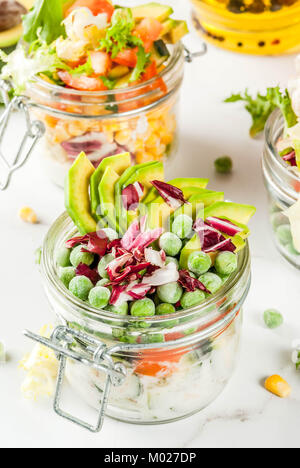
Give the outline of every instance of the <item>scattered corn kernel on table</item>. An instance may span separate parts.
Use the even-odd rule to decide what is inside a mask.
[[[17,366],[22,357],[33,345],[22,336],[23,328],[38,331],[41,326],[52,321],[52,315],[43,292],[38,268],[35,264],[34,252],[40,245],[50,225],[63,210],[63,195],[61,190],[50,183],[40,167],[40,156],[37,150],[25,167],[14,175],[10,188],[0,195],[1,243],[1,315],[0,340],[5,342],[8,355],[7,363],[0,367],[1,384],[0,388],[1,440],[0,445],[4,447],[100,447],[118,448],[135,447],[211,448],[216,447],[236,448],[245,447],[299,447],[298,429],[300,405],[300,377],[291,361],[291,342],[300,337],[299,306],[300,300],[299,273],[282,260],[272,243],[268,223],[267,202],[261,174],[262,140],[252,141],[248,136],[249,116],[240,109],[223,104],[223,100],[233,92],[239,92],[248,87],[255,90],[279,83],[284,86],[293,72],[294,65],[292,56],[276,58],[236,55],[210,46],[207,56],[187,66],[181,102],[180,131],[181,137],[178,155],[169,171],[169,179],[184,173],[189,177],[209,177],[215,190],[224,189],[231,199],[256,205],[258,210],[252,225],[253,284],[244,311],[244,328],[241,357],[234,377],[222,395],[208,408],[191,418],[166,426],[133,426],[106,419],[102,433],[94,435],[59,418],[53,412],[51,399],[35,402],[24,400],[19,390],[24,376]],[[292,391],[288,398],[281,399],[265,390],[264,380],[274,374],[278,374],[290,384]],[[263,311],[269,308],[279,309],[284,316],[284,325],[275,330],[267,329],[263,321]],[[215,175],[214,160],[225,154],[231,155],[235,167],[231,175]],[[92,420],[96,417],[93,411],[83,407],[67,387],[68,409],[77,407],[80,414]],[[35,225],[24,223],[17,214],[23,206],[34,208],[40,222]],[[15,115],[10,137],[22,132],[23,124],[20,115]],[[200,40],[194,32],[185,42],[193,51],[200,47]],[[174,1],[180,15],[188,16],[186,2]]]

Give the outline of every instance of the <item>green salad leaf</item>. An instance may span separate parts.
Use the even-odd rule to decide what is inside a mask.
[[[94,72],[93,65],[92,67],[92,62],[90,56],[89,57],[85,64],[79,66],[75,68],[70,70],[70,74],[75,75],[80,75],[84,74],[88,76],[92,75]]]
[[[48,44],[52,42],[60,36],[64,34],[64,27],[62,23],[63,19],[63,4],[62,0],[36,0],[34,5],[27,15],[26,14],[23,18],[24,38],[27,43],[31,43],[40,38]]]
[[[297,124],[297,117],[292,107],[292,103],[287,89],[282,93],[279,87],[272,88],[268,88],[266,95],[259,94],[254,98],[248,93],[247,89],[244,94],[234,94],[225,100],[226,103],[232,103],[241,101],[246,103],[245,109],[249,112],[252,118],[252,125],[250,131],[251,137],[254,137],[264,130],[265,125],[270,115],[276,108],[280,109],[284,117],[287,128],[289,128]]]
[[[135,23],[131,9],[127,8],[117,8],[112,17],[111,24],[110,28],[107,29],[105,38],[100,40],[100,50],[104,49],[108,52],[111,52],[113,59],[117,56],[119,52],[127,48],[133,39],[133,38],[138,39],[137,37],[132,35],[132,31],[134,27]],[[142,42],[141,40],[138,41]]]
[[[147,54],[145,51],[144,47],[138,46],[137,60],[137,64],[132,73],[131,77],[129,81],[134,82],[138,80],[145,69],[150,60],[151,54]]]

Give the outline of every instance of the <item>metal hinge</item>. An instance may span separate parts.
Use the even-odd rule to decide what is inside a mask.
[[[204,55],[207,53],[207,47],[206,43],[203,42],[202,45],[202,49],[196,52],[192,52],[185,46],[184,45],[185,55],[185,61],[188,63],[192,63],[194,59],[195,59]]]
[[[120,350],[120,346],[116,346],[109,348],[103,342],[88,335],[65,326],[59,326],[54,331],[50,339],[35,334],[29,331],[24,331],[25,336],[43,345],[52,349],[57,355],[59,362],[59,369],[56,389],[54,401],[54,410],[60,416],[94,433],[100,432],[102,428],[107,408],[111,385],[116,387],[122,385],[126,378],[126,367],[120,362],[115,362],[111,356]],[[74,360],[85,366],[90,367],[106,374],[106,381],[103,390],[102,398],[96,425],[92,425],[62,410],[60,405],[61,401],[62,390],[65,374],[67,358]],[[86,351],[81,354],[74,349],[77,340],[84,343]]]
[[[0,119],[0,190],[5,190],[9,184],[12,173],[24,165],[34,148],[38,140],[42,137],[45,132],[45,127],[43,123],[39,121],[31,121],[29,110],[29,101],[27,97],[23,96],[16,96],[10,102],[9,94],[11,87],[7,81],[0,80],[0,88],[2,99],[6,107]],[[4,150],[2,147],[5,135],[11,116],[16,109],[24,113],[26,125],[26,131],[17,150],[15,155],[10,162],[6,156]]]

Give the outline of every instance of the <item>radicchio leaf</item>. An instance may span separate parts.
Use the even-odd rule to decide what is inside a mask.
[[[189,202],[185,200],[183,192],[179,188],[175,187],[172,185],[161,181],[155,180],[150,182],[156,189],[159,193],[161,197],[165,200],[167,204],[173,208],[175,210],[184,204]]]
[[[144,252],[145,258],[145,260],[155,266],[162,268],[165,266],[166,255],[164,251],[157,251],[152,248],[146,248]]]
[[[91,280],[93,284],[95,284],[99,281],[100,277],[97,271],[92,269],[88,266],[82,263],[78,265],[76,269],[76,275],[79,276],[85,276]]]
[[[131,287],[127,288],[127,293],[132,299],[137,300],[144,298],[151,289],[151,286],[144,284],[138,284]]]
[[[175,263],[172,262],[163,268],[158,269],[151,274],[151,276],[145,276],[142,281],[143,284],[147,284],[151,286],[159,286],[170,283],[171,282],[177,282],[179,279],[179,274]]]
[[[159,239],[159,238],[162,234],[164,230],[161,228],[157,228],[157,229],[145,231],[144,233],[140,233],[135,240],[131,246],[131,251],[133,251],[137,249],[141,252],[143,252],[145,248],[152,244],[154,242]]]
[[[109,263],[106,268],[106,270],[108,273],[110,280],[113,281],[118,277],[120,276],[119,271],[120,273],[121,268],[128,263],[132,263],[133,259],[133,257],[131,253],[126,253],[120,257],[116,258]]]
[[[133,277],[136,279],[138,278],[137,273],[145,269],[147,269],[150,264],[145,262],[137,265],[130,265],[125,268],[120,274],[112,279],[110,275],[111,281],[110,285],[116,284],[117,283],[121,283],[128,279],[128,277],[130,277],[132,281]]]
[[[122,305],[123,302],[126,302],[126,300],[124,301],[120,300],[121,296],[124,292],[126,290],[126,286],[122,285],[117,285],[113,286],[111,295],[110,300],[110,304],[113,305],[118,306]]]
[[[293,151],[287,154],[282,157],[284,159],[282,160],[289,161],[295,159],[296,155],[295,151]]]
[[[97,254],[101,257],[105,255],[106,253],[108,243],[108,239],[103,230],[102,232],[101,230],[94,233],[87,234],[88,238],[88,243],[86,247],[87,248],[82,249],[82,251],[87,251],[92,253]]]
[[[122,192],[122,200],[124,208],[128,211],[130,210],[135,211],[137,208],[140,201],[144,193],[144,187],[140,182],[136,182],[133,184],[131,184],[126,187]]]
[[[179,277],[180,277],[178,282],[182,285],[181,286],[189,292],[192,292],[198,289],[210,294],[210,292],[205,286],[202,282],[195,278],[191,277],[188,271],[186,270],[183,270],[179,271]]]
[[[130,226],[127,231],[124,235],[121,241],[121,243],[122,247],[128,251],[130,251],[132,247],[133,243],[140,233],[140,228],[138,220],[135,220]]]
[[[213,217],[210,217],[206,218],[205,223],[214,228],[230,236],[234,236],[239,233],[243,231],[243,228],[241,228],[237,226],[233,223],[227,220],[226,220],[219,218]]]
[[[193,229],[198,233],[200,240],[202,250],[205,252],[211,251],[210,249],[221,242],[225,240],[225,238],[220,232],[204,223],[203,219],[199,218],[198,218],[195,223]]]
[[[205,250],[206,253],[209,253],[219,251],[226,251],[235,252],[236,248],[236,246],[235,246],[230,238],[228,238],[213,246]]]
[[[67,248],[73,248],[78,245],[81,244],[87,244],[88,240],[88,236],[87,235],[83,235],[85,236],[76,237],[69,239],[65,244]]]

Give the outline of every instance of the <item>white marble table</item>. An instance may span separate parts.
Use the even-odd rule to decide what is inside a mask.
[[[299,447],[300,379],[290,361],[290,348],[292,339],[300,337],[300,306],[299,273],[282,260],[271,242],[267,216],[267,202],[262,180],[260,164],[262,141],[251,141],[248,136],[249,118],[238,106],[225,105],[221,101],[231,93],[249,88],[264,90],[267,85],[285,84],[293,69],[293,57],[273,58],[261,58],[235,55],[210,47],[207,56],[187,67],[181,102],[181,142],[179,156],[174,164],[170,178],[184,173],[188,176],[211,177],[210,187],[225,190],[229,199],[255,204],[259,208],[252,225],[253,284],[245,309],[245,323],[241,358],[235,376],[218,400],[201,413],[189,419],[169,425],[148,427],[127,425],[106,419],[102,434],[92,435],[54,416],[50,401],[35,403],[24,401],[19,391],[23,375],[18,369],[18,361],[31,344],[21,336],[23,328],[38,330],[42,324],[51,322],[52,316],[42,290],[39,273],[34,263],[34,252],[52,222],[63,209],[63,195],[60,189],[53,187],[41,170],[38,150],[25,167],[15,175],[9,190],[0,194],[0,221],[1,262],[0,273],[1,308],[0,338],[6,342],[10,357],[9,362],[0,369],[0,447],[157,447],[192,448],[199,447]],[[266,392],[262,385],[264,377],[278,372],[289,381],[294,391],[289,399],[281,400]],[[280,308],[285,317],[285,325],[277,331],[267,330],[262,321],[263,310],[270,307]],[[215,176],[213,161],[222,154],[230,154],[234,161],[234,173],[228,177]],[[37,226],[25,225],[18,219],[17,212],[24,205],[33,206],[42,222]],[[15,115],[10,138],[22,131],[20,117]],[[188,14],[187,1],[174,2],[179,13]],[[186,43],[196,50],[200,41],[195,34]]]

